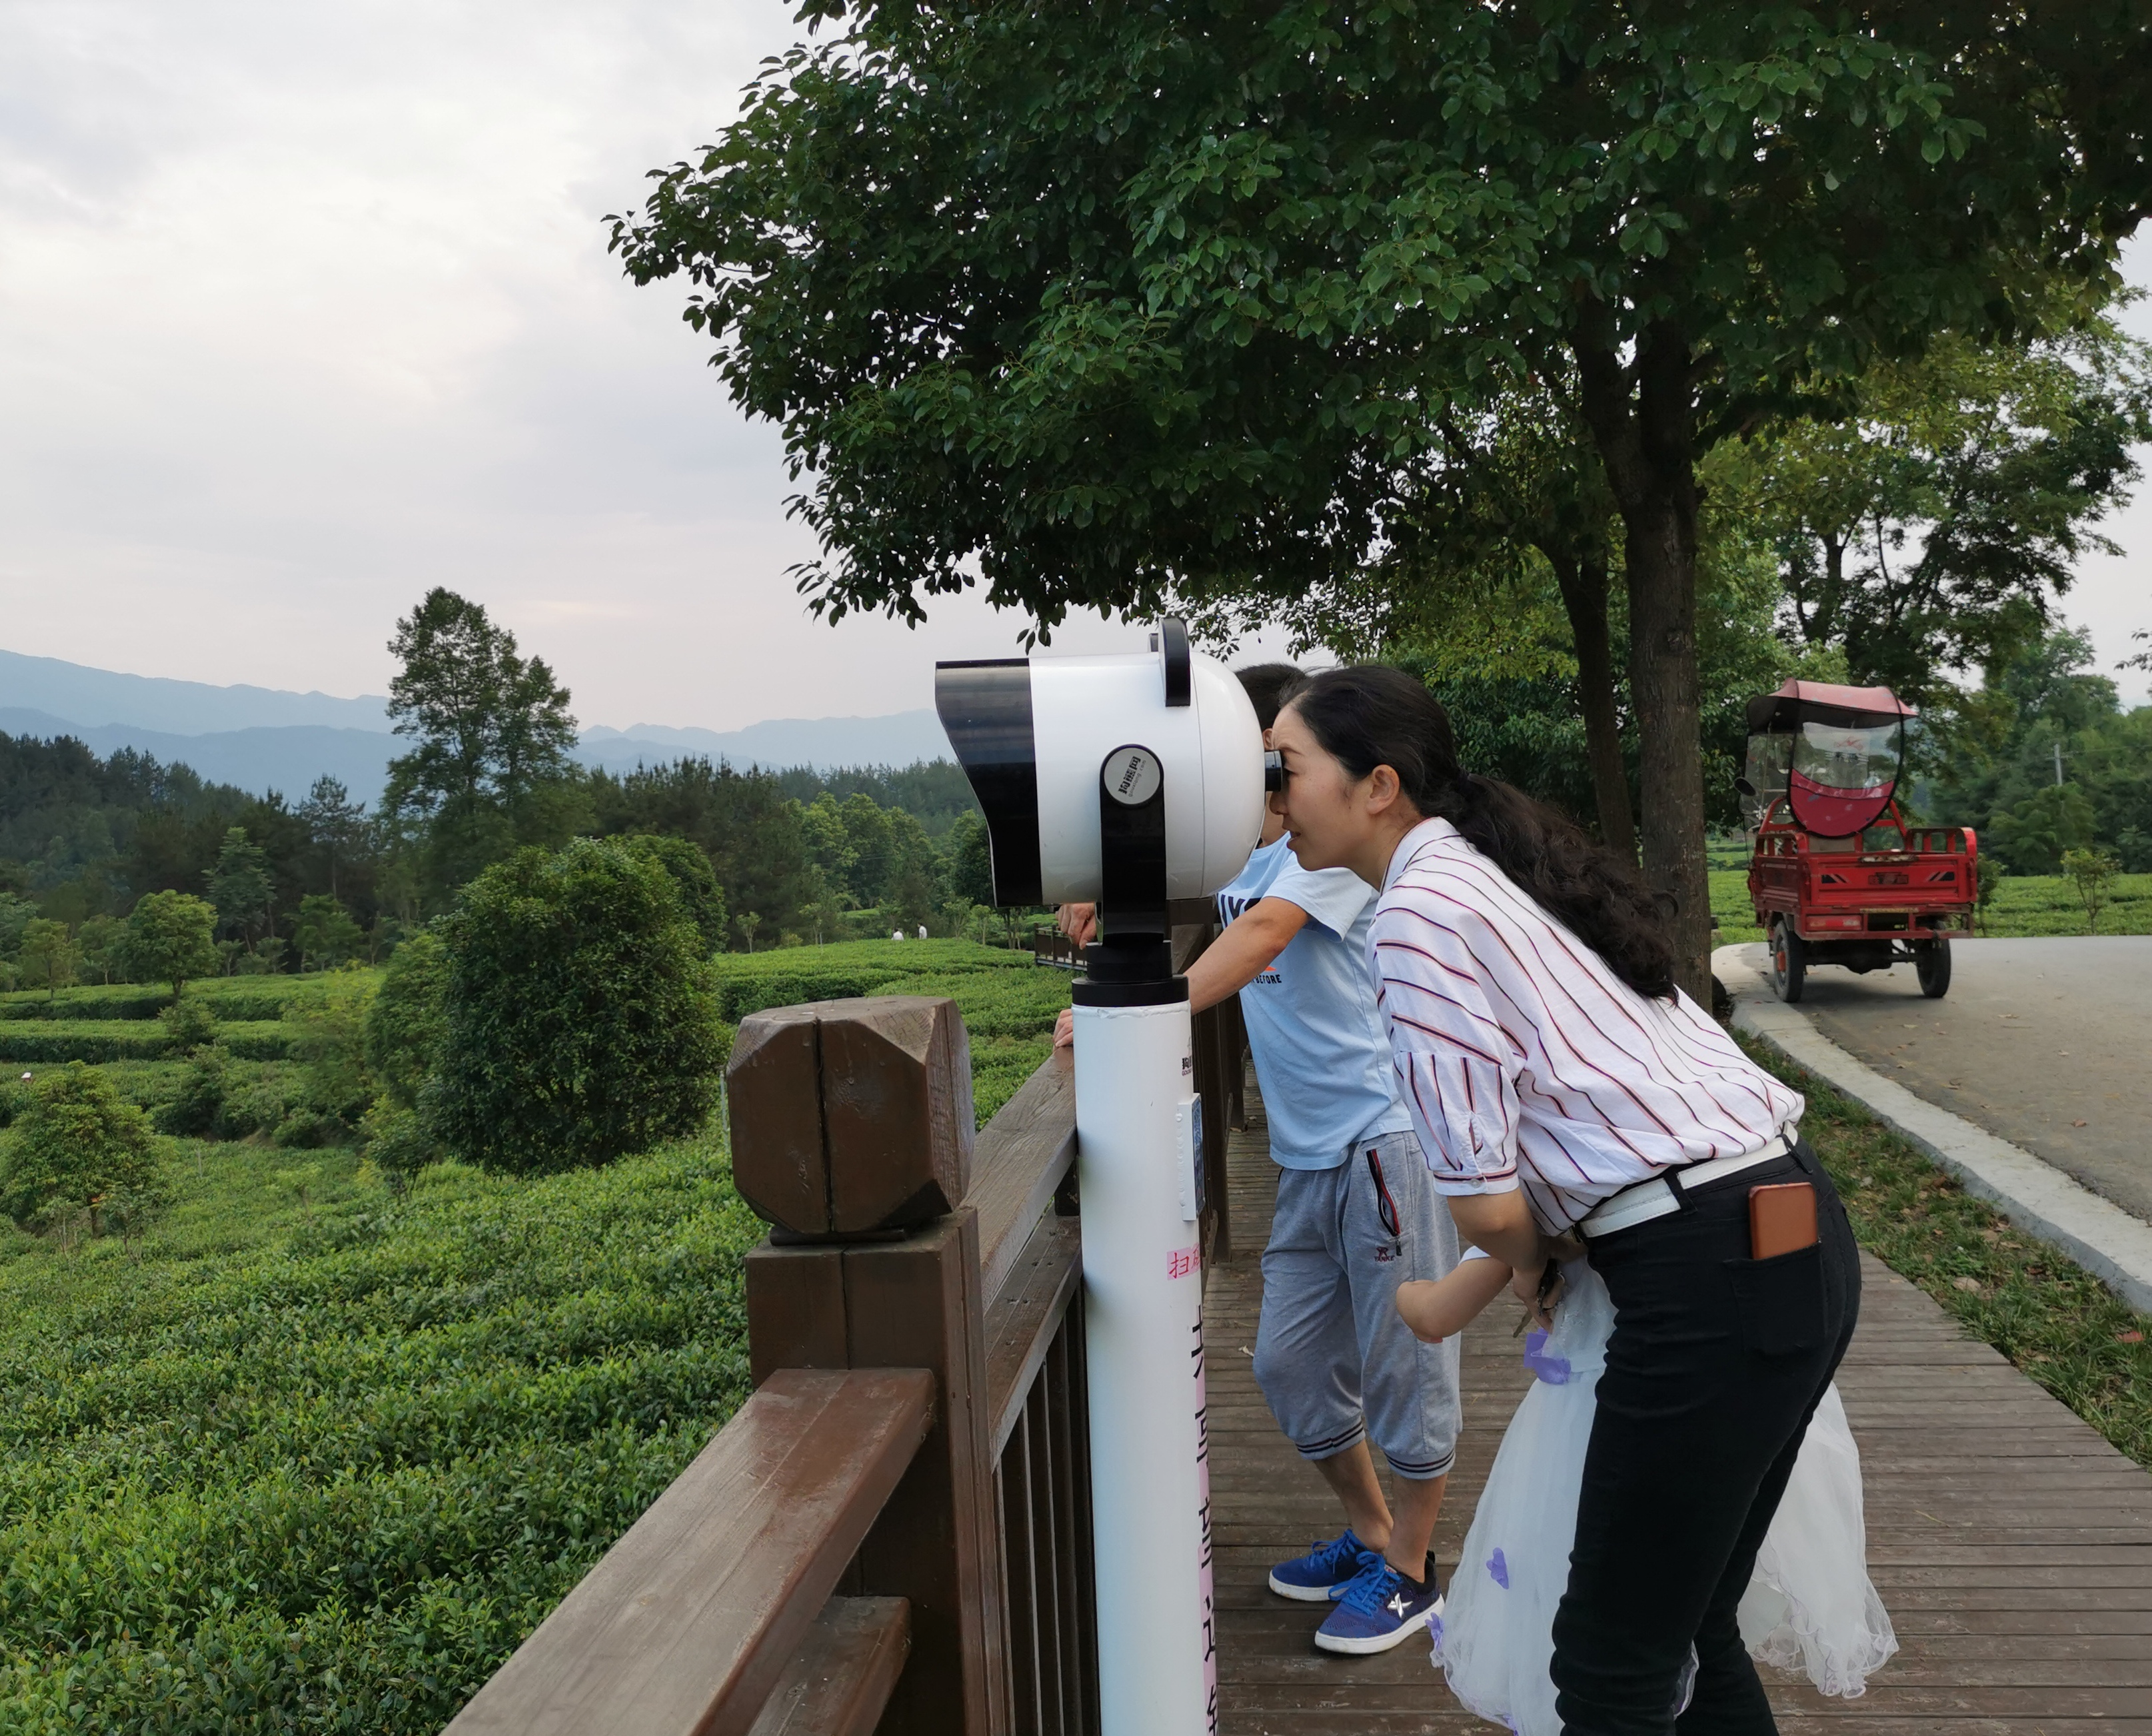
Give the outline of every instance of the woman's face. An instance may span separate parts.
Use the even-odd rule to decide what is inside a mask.
[[[1294,706],[1282,709],[1271,732],[1271,744],[1281,754],[1286,774],[1283,789],[1269,796],[1271,806],[1284,820],[1296,857],[1309,871],[1346,865],[1363,871],[1364,860],[1378,843],[1378,815],[1369,809],[1372,787],[1383,780],[1386,768],[1379,768],[1366,779],[1353,779],[1342,764],[1321,747]]]

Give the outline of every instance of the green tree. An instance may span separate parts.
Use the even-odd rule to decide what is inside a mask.
[[[124,1194],[136,1200],[154,1200],[163,1191],[162,1165],[155,1137],[144,1111],[119,1099],[102,1072],[79,1061],[42,1073],[33,1084],[29,1106],[17,1119],[0,1159],[0,1201],[17,1221],[28,1223],[58,1210],[89,1211],[95,1234],[99,1203],[108,1196]]]
[[[2111,283],[2114,249],[2141,210],[2140,74],[2129,58],[2089,58],[2061,22],[2023,24],[2053,61],[2001,48],[1983,12],[1581,5],[1550,8],[1429,0],[1342,18],[1332,9],[1009,3],[959,11],[869,3],[764,72],[740,116],[699,159],[662,173],[642,213],[615,220],[614,242],[637,282],[689,276],[688,319],[717,340],[716,363],[740,406],[781,424],[806,492],[794,505],[824,551],[802,584],[826,616],[874,608],[916,619],[933,597],[977,585],[1050,631],[1072,607],[1149,612],[1166,594],[1289,597],[1368,563],[1440,441],[1444,408],[1489,400],[1545,368],[1574,368],[1579,409],[1622,521],[1647,876],[1676,895],[1682,981],[1701,997],[1708,942],[1697,579],[1699,455],[1793,400],[1951,329],[1977,334],[2055,315],[2033,263]]]
[[[808,851],[800,805],[786,798],[777,776],[755,769],[744,773],[703,758],[685,758],[673,764],[639,769],[618,779],[601,772],[592,774],[589,784],[596,831],[602,835],[649,834],[686,838],[703,849],[731,910],[754,909],[778,929],[801,926],[800,911],[823,891]]]
[[[159,1013],[158,1018],[168,1053],[176,1056],[188,1055],[218,1043],[220,1022],[213,1008],[200,995],[180,995]]]
[[[2082,790],[2068,784],[2040,788],[1993,817],[1988,835],[1990,845],[2013,872],[2036,875],[2057,873],[2065,855],[2089,847],[2094,840],[2094,817],[2091,804]]]
[[[297,812],[327,865],[329,896],[338,896],[338,870],[361,850],[368,833],[364,805],[351,801],[347,786],[331,775],[318,778]]]
[[[449,1150],[490,1169],[530,1175],[606,1162],[698,1126],[713,1104],[723,1057],[714,987],[702,939],[671,876],[648,855],[613,841],[584,839],[555,854],[529,849],[485,871],[467,887],[440,926],[447,962],[442,1042],[422,1107],[431,1131]]]
[[[2099,916],[2111,894],[2113,882],[2121,865],[2112,853],[2102,849],[2074,849],[2063,851],[2061,859],[2062,871],[2073,882],[2088,914],[2089,932],[2097,934]]]
[[[47,988],[49,1001],[56,1000],[58,987],[74,984],[82,961],[81,951],[65,923],[42,917],[26,923],[19,942],[18,964],[23,981],[28,986]]]
[[[424,827],[436,884],[450,888],[520,842],[556,842],[577,824],[575,773],[567,754],[577,738],[568,693],[542,659],[520,655],[514,635],[490,621],[484,607],[436,586],[398,626],[389,648],[403,666],[390,684],[388,710],[396,733],[413,740],[412,750],[392,761],[382,808]]]
[[[309,894],[302,899],[293,934],[304,970],[320,970],[343,963],[356,957],[364,946],[365,932],[332,894]]]
[[[1952,336],[1916,361],[1881,363],[1855,383],[1852,414],[1793,421],[1749,443],[1723,445],[1705,467],[1715,496],[1738,495],[1767,530],[1783,559],[1789,623],[1805,643],[1841,647],[1855,683],[1883,684],[1925,708],[1946,669],[2007,662],[2044,627],[2052,600],[2067,592],[2083,555],[2119,552],[2094,527],[2139,478],[2131,446],[2152,437],[2152,388],[2147,388],[2147,349],[2101,317],[2078,332],[2028,344],[1978,344]]]
[[[250,840],[244,827],[234,826],[226,829],[216,862],[202,876],[220,927],[247,943],[250,952],[254,937],[273,925],[273,883],[268,870],[266,851]]]
[[[169,981],[176,1002],[189,980],[214,972],[219,962],[214,938],[218,914],[213,906],[201,899],[174,891],[149,893],[138,901],[129,916],[123,955],[128,976],[139,982]]]
[[[75,936],[81,952],[84,969],[106,985],[119,978],[124,969],[123,959],[126,928],[123,920],[109,915],[89,916]]]

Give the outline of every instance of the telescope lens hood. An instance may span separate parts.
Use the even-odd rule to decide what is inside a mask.
[[[1078,1006],[1115,1008],[1172,1004],[1189,998],[1187,978],[1173,973],[1170,947],[1164,939],[1133,937],[1121,942],[1094,942],[1085,949],[1086,974],[1072,985],[1072,1000]]]

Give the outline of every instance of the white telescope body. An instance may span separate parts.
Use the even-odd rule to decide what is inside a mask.
[[[1261,728],[1240,683],[1216,661],[1190,652],[1180,622],[1165,622],[1147,653],[939,665],[936,708],[987,819],[997,904],[1101,901],[1101,937],[1075,989],[1075,1066],[1102,1736],[1186,1736],[1217,1729],[1216,1659],[1201,1310],[1202,1141],[1186,982],[1170,971],[1166,900],[1207,897],[1239,873],[1259,835],[1266,780]]]

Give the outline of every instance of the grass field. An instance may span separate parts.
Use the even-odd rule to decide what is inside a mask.
[[[2003,876],[1986,917],[1986,934],[1997,938],[2083,935],[2089,932],[2086,913],[2074,883],[2064,876]],[[1713,911],[1720,926],[1719,942],[1727,944],[1764,939],[1748,898],[1745,868],[1714,869],[1710,875]],[[2102,934],[2152,934],[2152,875],[2118,875],[2111,886],[2109,901],[2101,915],[2099,931]]]

